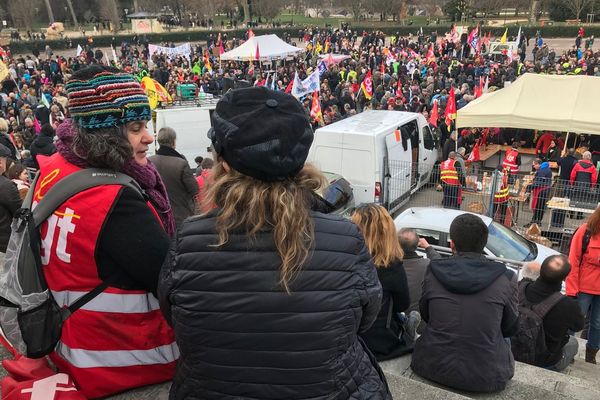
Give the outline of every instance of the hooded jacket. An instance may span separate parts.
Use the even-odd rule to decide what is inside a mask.
[[[416,343],[411,366],[416,373],[428,379],[456,389],[474,392],[491,392],[502,390],[514,374],[514,361],[510,346],[504,338],[512,336],[517,328],[518,305],[517,298],[517,277],[502,264],[486,260],[481,254],[463,253],[455,257],[432,260],[425,276],[420,304],[422,319],[428,323],[423,334]]]

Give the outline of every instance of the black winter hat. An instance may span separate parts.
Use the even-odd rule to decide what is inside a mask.
[[[218,103],[212,117],[213,128],[210,129],[208,135],[216,152],[236,171],[263,181],[279,181],[296,176],[303,167],[313,140],[313,131],[304,109],[298,100],[291,95],[261,87],[249,87],[229,91]]]
[[[0,144],[0,158],[11,158],[12,154],[9,148],[2,144]]]

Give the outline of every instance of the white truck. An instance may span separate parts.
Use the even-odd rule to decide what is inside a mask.
[[[176,144],[176,150],[185,156],[192,168],[195,168],[194,159],[198,156],[206,157],[207,156],[212,157],[210,150],[211,142],[207,135],[208,130],[211,128],[211,115],[216,106],[216,100],[208,101],[209,100],[199,103],[199,106],[181,107],[173,107],[156,110],[156,121],[154,125],[154,133],[157,134],[162,127],[169,127],[174,129],[177,135]],[[155,140],[154,148],[148,152],[149,155],[153,154],[158,148],[158,144]]]
[[[427,121],[421,114],[395,111],[381,111],[369,110],[316,130],[314,140],[307,160],[324,172],[339,174],[352,184],[355,205],[375,202],[385,205],[393,215],[409,198],[415,192],[428,181],[437,158],[436,141]]]

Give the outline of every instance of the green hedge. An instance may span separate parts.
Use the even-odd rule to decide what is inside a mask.
[[[196,42],[206,40],[210,33],[216,34],[217,30],[213,31],[184,31],[149,34],[145,35],[150,43],[173,42]],[[536,26],[524,26],[522,31],[531,37],[539,30],[544,38],[575,38],[580,28],[576,25],[555,25],[542,27]],[[10,45],[13,54],[30,53],[35,47],[42,52],[47,44],[54,50],[67,49],[67,43],[63,40],[49,40],[45,41],[12,41]],[[362,30],[371,31],[375,29],[380,30],[389,35],[397,33],[404,36],[410,33],[415,34],[419,31],[420,27],[415,25],[411,26],[404,26],[375,28],[368,26],[352,25],[352,28],[362,33]],[[287,27],[271,29],[252,29],[258,35],[272,33],[281,36],[285,31],[292,35],[293,40],[297,40],[297,35],[300,27]],[[450,25],[431,25],[422,27],[425,35],[435,31],[442,35],[450,29]],[[101,47],[110,46],[112,36],[95,36],[93,45]],[[505,27],[483,27],[484,32],[492,31],[492,34],[498,37],[504,33]],[[591,35],[600,36],[600,26],[588,27],[584,28],[587,36]],[[125,39],[131,41],[135,35],[117,35],[116,40],[118,46]],[[227,32],[230,37],[241,37],[247,30],[233,30]],[[79,44],[85,44],[87,39],[83,37],[72,38],[74,49]],[[510,26],[508,35],[516,35],[518,31],[517,26]]]

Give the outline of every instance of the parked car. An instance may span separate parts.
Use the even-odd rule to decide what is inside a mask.
[[[512,230],[486,216],[475,214],[480,217],[487,226],[489,231],[488,242],[484,251],[486,255],[517,261],[535,261],[542,263],[548,256],[560,253],[555,250],[528,240]],[[431,244],[446,247],[450,247],[449,227],[454,218],[468,212],[459,210],[438,208],[413,207],[406,210],[395,218],[395,225],[397,230],[404,228],[414,228],[420,236],[424,238]]]

